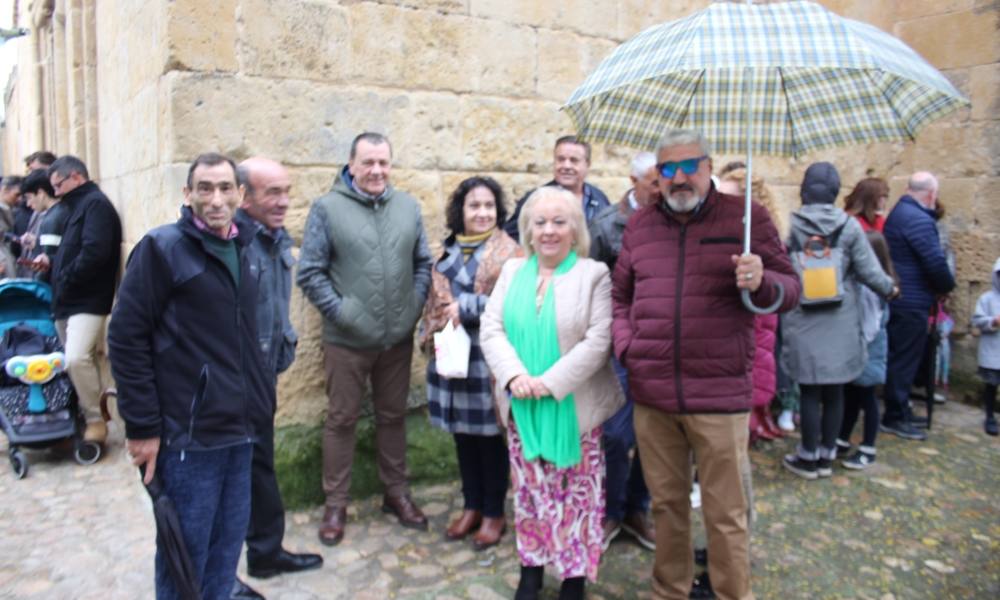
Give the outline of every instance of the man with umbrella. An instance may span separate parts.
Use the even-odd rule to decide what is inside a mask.
[[[741,482],[740,465],[747,448],[754,340],[754,315],[742,306],[741,291],[748,290],[755,306],[771,305],[785,292],[778,310],[790,310],[798,301],[800,285],[765,207],[753,203],[751,252],[740,256],[743,213],[743,199],[718,193],[711,181],[712,165],[708,143],[698,131],[669,130],[659,144],[657,155],[661,203],[639,210],[627,223],[613,277],[613,336],[615,356],[626,369],[635,407],[634,422],[645,479],[652,495],[656,537],[653,589],[655,598],[687,599],[694,575],[690,523],[691,453],[697,462],[708,543],[709,576],[718,599],[751,599],[747,501]]]
[[[173,503],[184,543],[177,548],[167,545],[171,532],[160,529],[157,539],[156,598],[179,598],[190,581],[179,579],[172,566],[179,562],[177,554],[187,554],[194,571],[186,576],[197,580],[202,598],[227,598],[233,588],[239,556],[249,520],[252,443],[261,423],[271,418],[273,370],[268,371],[256,335],[257,279],[251,270],[247,249],[255,230],[235,226],[233,217],[242,197],[233,160],[213,152],[198,156],[189,168],[180,220],[148,232],[132,251],[109,329],[108,341],[113,373],[118,386],[119,410],[125,422],[127,448],[134,464],[144,469],[144,484],[158,486]]]

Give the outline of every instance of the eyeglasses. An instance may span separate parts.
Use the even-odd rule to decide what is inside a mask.
[[[708,158],[707,154],[702,156],[678,161],[663,162],[657,165],[657,169],[662,177],[669,179],[673,178],[679,168],[685,175],[692,175],[697,171],[701,161]]]
[[[58,190],[61,186],[68,178],[69,180],[69,176],[67,176],[56,182],[50,182],[53,189],[53,191]]]

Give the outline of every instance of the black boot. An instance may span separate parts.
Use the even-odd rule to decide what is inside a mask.
[[[520,580],[517,589],[515,593],[514,600],[536,600],[539,596],[539,591],[542,587],[544,572],[544,567],[540,566],[527,566],[521,565]]]
[[[557,600],[584,600],[585,577],[573,577],[563,580]]]

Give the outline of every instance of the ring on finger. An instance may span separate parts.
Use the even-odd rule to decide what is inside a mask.
[[[748,281],[752,280],[754,276],[753,275],[752,273],[748,273],[744,274],[744,279]]]

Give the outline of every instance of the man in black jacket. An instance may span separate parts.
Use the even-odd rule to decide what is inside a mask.
[[[68,215],[59,247],[51,261],[50,281],[53,294],[53,315],[59,336],[65,348],[66,368],[79,398],[79,402],[87,423],[83,439],[100,443],[105,442],[107,431],[99,409],[99,400],[103,389],[100,364],[103,360],[98,351],[104,336],[106,320],[111,311],[120,264],[122,233],[119,217],[114,207],[97,185],[90,180],[86,165],[77,157],[67,155],[59,158],[49,169],[48,175],[53,190]]]
[[[119,411],[125,422],[127,448],[134,464],[145,468],[146,484],[156,475],[177,509],[187,549],[201,580],[203,598],[227,598],[233,589],[238,561],[249,520],[252,443],[263,422],[271,418],[275,390],[258,343],[256,319],[257,283],[246,249],[255,231],[235,226],[232,219],[241,199],[232,160],[215,153],[199,155],[189,170],[181,219],[148,232],[132,252],[109,329],[109,349],[118,391]],[[168,573],[163,548],[159,547],[156,557],[156,597],[177,598],[177,589]]]
[[[610,205],[607,196],[598,188],[585,182],[591,162],[591,145],[573,135],[566,135],[556,140],[553,155],[553,180],[544,185],[549,186],[559,186],[572,192],[581,202],[584,215],[588,224],[604,209]],[[519,240],[518,219],[523,205],[534,190],[530,190],[518,201],[513,214],[503,226],[506,232],[515,240]]]

